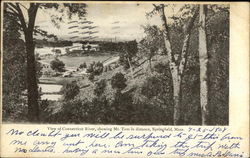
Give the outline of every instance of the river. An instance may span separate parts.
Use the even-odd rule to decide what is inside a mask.
[[[62,96],[61,94],[56,94],[59,93],[62,87],[62,85],[50,84],[39,84],[40,89],[41,87],[42,93],[46,93],[42,95],[41,98],[42,99],[54,100],[55,101],[59,100]]]

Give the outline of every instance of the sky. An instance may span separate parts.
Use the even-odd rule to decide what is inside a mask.
[[[94,26],[98,26],[91,31],[98,32],[92,35],[94,36],[98,36],[97,40],[98,39],[109,38],[107,39],[128,40],[135,40],[133,39],[140,40],[144,35],[144,31],[142,27],[149,24],[152,25],[160,25],[160,20],[159,16],[155,16],[152,18],[147,19],[146,13],[152,11],[153,7],[151,3],[137,5],[136,3],[128,3],[130,2],[124,3],[112,3],[114,4],[106,3],[93,3],[87,4],[87,11],[86,20],[94,22],[89,25]],[[71,34],[68,33],[74,31],[85,32],[85,30],[77,28],[69,29],[70,26],[74,26],[76,23],[68,24],[69,20],[64,16],[63,21],[65,22],[60,23],[60,28],[56,28],[51,21],[51,15],[58,15],[58,12],[54,10],[45,10],[39,9],[37,16],[36,25],[42,29],[56,35],[61,39],[68,39],[74,36],[86,37],[87,33],[83,35],[79,33]],[[71,21],[84,21],[79,19],[79,18],[75,16]],[[86,22],[85,24],[77,25],[81,27],[86,26]],[[90,31],[87,28],[86,31]]]
[[[56,35],[59,39],[64,40],[82,40],[90,34],[80,34],[88,31],[96,32],[90,35],[96,37],[95,40],[100,40],[104,39],[122,41],[136,40],[138,41],[145,37],[143,26],[150,25],[156,25],[161,27],[161,20],[159,15],[157,14],[152,17],[146,17],[146,13],[151,12],[154,8],[151,2],[146,2],[142,3],[138,2],[128,2],[87,2],[86,15],[85,19],[81,19],[77,16],[73,16],[72,19],[68,19],[67,14],[60,13],[60,8],[59,10],[51,9],[38,9],[35,25],[41,27],[39,28],[49,33],[47,34],[52,34]],[[170,16],[175,15],[180,16],[180,8],[184,4],[175,4],[165,8],[165,13],[167,17],[167,22],[171,23]],[[56,25],[50,21],[54,17],[59,17],[61,16],[63,20],[59,24],[59,28],[55,26]],[[27,17],[27,9],[24,8],[29,8],[30,3],[26,2],[22,2],[22,9],[25,17]],[[92,24],[79,24],[79,22],[87,21],[85,20],[93,22]],[[93,29],[84,29],[81,27],[85,27],[89,26],[96,27]],[[77,23],[68,23],[73,21],[77,21]],[[76,25],[78,27],[69,28]],[[58,3],[63,7],[62,4]],[[78,36],[75,38],[71,37]]]

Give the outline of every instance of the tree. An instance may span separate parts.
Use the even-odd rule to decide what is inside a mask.
[[[92,83],[94,81],[95,77],[94,73],[92,72],[91,72],[88,77],[88,78]]]
[[[65,71],[64,70],[65,65],[62,61],[57,58],[56,58],[50,62],[51,69],[61,72]]]
[[[201,109],[202,125],[207,125],[208,123],[208,78],[207,74],[208,66],[208,53],[207,49],[206,30],[206,14],[207,6],[201,4],[199,10],[199,52],[200,70],[200,99]]]
[[[80,89],[76,82],[77,81],[72,81],[71,83],[67,83],[62,87],[61,92],[63,93],[63,97],[65,101],[73,100],[79,93],[80,91]]]
[[[26,52],[27,66],[27,79],[28,101],[28,113],[29,121],[34,122],[39,122],[39,116],[38,93],[38,89],[36,72],[35,51],[35,43],[33,37],[33,36],[35,29],[35,22],[38,9],[44,9],[53,8],[57,9],[59,8],[59,4],[53,3],[29,3],[29,6],[25,6],[24,4],[20,3],[4,3],[6,4],[4,9],[7,13],[17,17],[18,24],[22,29],[22,31],[24,35]],[[86,13],[85,9],[86,5],[87,4],[79,3],[75,4],[63,3],[63,7],[68,8],[68,14],[71,19],[72,14],[76,14],[80,17],[83,17]],[[56,26],[59,26],[58,22],[62,21],[62,17],[54,16],[52,16],[52,23],[53,21]]]
[[[101,79],[100,81],[96,83],[94,90],[94,94],[98,97],[99,97],[104,93],[106,86],[106,80],[105,79]]]
[[[184,29],[184,38],[181,52],[177,59],[176,59],[174,54],[173,53],[171,44],[170,39],[169,27],[167,23],[167,19],[165,13],[165,5],[162,4],[158,6],[154,4],[155,10],[155,11],[159,12],[162,24],[162,29],[164,41],[164,46],[167,53],[167,61],[168,61],[171,73],[173,85],[173,90],[174,110],[174,122],[173,120],[174,125],[180,124],[181,122],[181,89],[183,74],[185,68],[186,62],[189,43],[191,33],[194,23],[195,20],[198,14],[198,9],[196,6],[194,10],[194,15],[190,18],[186,25]]]
[[[230,33],[230,16],[229,5],[207,5],[206,29],[207,37],[207,46],[209,55],[208,66],[209,66],[208,73],[208,77],[209,92],[208,90],[209,98],[208,102],[209,104],[209,124],[224,125],[229,125],[229,53],[230,43],[229,45],[230,37],[229,39]]]
[[[103,72],[104,66],[103,68],[103,63],[99,62],[101,61],[96,62],[94,61],[90,64],[89,65],[86,71],[88,73],[93,73],[95,75],[99,75]]]
[[[114,98],[111,104],[111,111],[113,112],[112,117],[111,117],[114,123],[121,124],[126,124],[131,123],[132,117],[134,110],[132,95],[129,93],[125,93],[127,92],[122,93],[121,91],[127,87],[126,80],[127,82],[127,80],[121,72],[117,72],[111,79],[111,87],[117,91],[114,94]]]
[[[148,58],[150,70],[152,69],[151,61],[153,57],[154,56],[155,56],[158,50],[163,47],[163,42],[162,33],[159,28],[155,25],[152,26],[148,25],[145,27],[144,28],[143,26],[146,37],[142,39],[139,43],[139,51],[141,56],[146,56]]]
[[[94,108],[92,110],[92,116],[93,116],[92,120],[95,120],[95,123],[108,123],[110,119],[110,115],[111,111],[112,111],[109,103],[104,93],[106,88],[107,84],[105,79],[101,79],[98,83],[97,81],[95,85],[94,92],[95,98],[93,98],[92,103]]]
[[[24,72],[26,68],[25,51],[24,42],[21,38],[21,34],[19,32],[20,28],[17,24],[17,17],[10,14],[6,14],[4,9],[3,20],[3,70],[2,74],[3,76],[2,80],[3,84],[3,105],[3,120],[8,119],[8,120],[17,118],[19,119],[21,118],[20,114],[24,115],[24,108],[21,106],[22,102],[21,93],[25,90],[26,86],[26,81],[25,83],[26,75],[22,72]]]
[[[83,68],[87,68],[87,65],[85,61],[84,63],[80,64],[79,68],[82,69]]]
[[[138,51],[137,44],[136,40],[132,40],[134,41],[130,41],[123,44],[120,49],[121,53],[120,51],[120,56],[119,61],[123,66],[126,69],[130,68],[131,74],[132,79],[133,77],[133,67],[132,58],[136,55]]]
[[[111,84],[112,88],[117,90],[117,92],[121,92],[121,90],[122,90],[127,86],[126,83],[127,80],[121,72],[119,72],[115,74],[111,79]]]

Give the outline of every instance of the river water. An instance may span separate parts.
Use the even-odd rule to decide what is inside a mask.
[[[60,94],[56,94],[54,93],[59,93],[62,87],[62,85],[48,84],[39,84],[40,89],[41,87],[42,93],[52,93],[50,94],[43,94],[41,97],[41,99],[45,99],[57,101],[58,100],[63,96]],[[53,93],[55,94],[52,94]]]
[[[48,100],[57,101],[63,96],[60,94],[45,94],[41,96],[42,101],[43,100],[47,100],[46,99]]]

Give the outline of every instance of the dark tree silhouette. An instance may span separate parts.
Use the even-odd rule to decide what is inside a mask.
[[[80,90],[79,86],[78,86],[76,81],[73,81],[70,83],[65,84],[62,88],[61,91],[63,93],[63,97],[65,101],[73,100],[78,94],[79,94]]]
[[[28,115],[29,121],[34,122],[39,122],[39,116],[38,93],[38,89],[36,72],[35,51],[35,44],[33,36],[35,29],[35,23],[38,9],[51,9],[49,8],[59,9],[59,4],[53,3],[30,3],[26,6],[21,3],[11,3],[7,2],[9,3],[5,3],[4,8],[5,12],[14,16],[18,17],[17,22],[18,20],[18,24],[22,29],[24,35],[25,41],[26,54],[27,64],[27,79],[28,101]],[[76,14],[80,17],[83,17],[86,13],[86,9],[85,11],[86,4],[81,3],[73,4],[65,3],[63,4],[64,8],[62,9],[68,9],[68,15],[70,19],[72,15],[72,14]],[[59,26],[59,22],[62,21],[62,17],[54,16],[52,16],[52,21],[57,27]],[[27,12],[27,17],[26,14],[23,12]]]
[[[52,69],[57,71],[62,72],[64,71],[65,64],[60,60],[57,58],[53,60],[50,62],[50,64]]]
[[[167,54],[167,58],[169,65],[172,77],[173,86],[173,90],[174,110],[174,122],[173,120],[174,125],[181,124],[181,105],[182,107],[181,98],[181,90],[183,74],[186,65],[189,42],[191,34],[192,29],[194,25],[195,20],[198,15],[198,8],[194,6],[194,12],[193,16],[189,19],[185,27],[184,32],[184,38],[182,48],[180,55],[178,55],[179,60],[176,60],[173,53],[173,49],[171,44],[170,39],[169,27],[167,23],[167,19],[165,13],[165,7],[167,7],[163,4],[159,5],[160,6],[155,5],[155,11],[157,11],[160,15],[161,20],[162,24],[162,29],[164,42],[164,46],[166,50]]]

